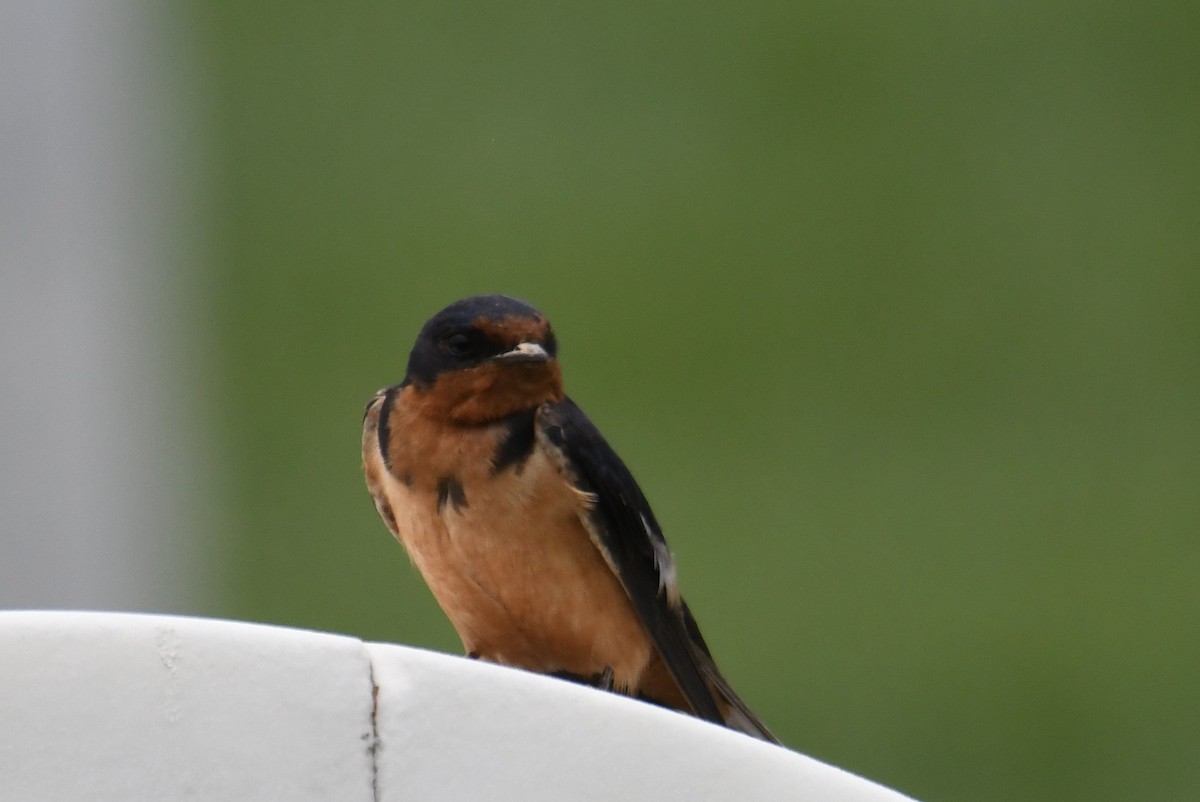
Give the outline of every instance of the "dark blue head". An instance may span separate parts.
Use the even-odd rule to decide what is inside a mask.
[[[554,333],[548,321],[535,307],[518,299],[502,295],[479,295],[457,301],[436,314],[423,325],[410,354],[404,383],[428,387],[443,373],[474,367],[490,362],[500,363],[547,362],[555,359],[557,348]]]

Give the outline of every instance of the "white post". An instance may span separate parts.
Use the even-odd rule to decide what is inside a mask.
[[[903,802],[904,796],[804,756],[694,718],[623,697],[523,671],[398,646],[363,643],[353,638],[234,622],[161,616],[91,613],[0,612],[0,799],[27,802],[74,800],[236,800],[374,802],[437,800],[794,800],[842,802]]]

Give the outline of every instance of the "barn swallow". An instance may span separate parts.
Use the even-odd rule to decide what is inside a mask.
[[[547,318],[526,302],[500,295],[470,297],[450,305],[424,324],[411,351],[403,382],[379,391],[366,407],[362,445],[366,482],[381,518],[407,551],[460,636],[468,656],[581,681],[688,713],[771,742],[778,742],[724,680],[678,587],[675,564],[654,513],[629,470],[578,406],[564,394],[555,336]]]

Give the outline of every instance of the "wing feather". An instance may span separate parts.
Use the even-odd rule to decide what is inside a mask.
[[[676,589],[674,564],[661,530],[646,499],[630,472],[593,424],[568,397],[560,402],[542,406],[538,416],[538,433],[549,448],[556,450],[560,468],[579,489],[593,495],[597,501],[586,514],[586,525],[596,545],[617,574],[667,668],[697,716],[716,723],[727,724],[709,683],[715,667],[699,634]]]

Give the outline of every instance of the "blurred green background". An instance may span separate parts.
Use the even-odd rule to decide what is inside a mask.
[[[788,745],[926,800],[1187,798],[1200,788],[1200,638],[1196,637],[1200,586],[1200,7],[1194,3],[1041,2],[1003,3],[403,3],[396,6],[226,3],[186,6],[208,107],[210,246],[220,337],[212,403],[222,425],[227,518],[224,615],[341,632],[456,652],[457,638],[373,509],[359,472],[360,410],[376,388],[398,381],[419,324],[451,300],[481,291],[514,294],[538,304],[557,326],[568,387],[643,483],[677,555],[685,593],[731,681]]]

